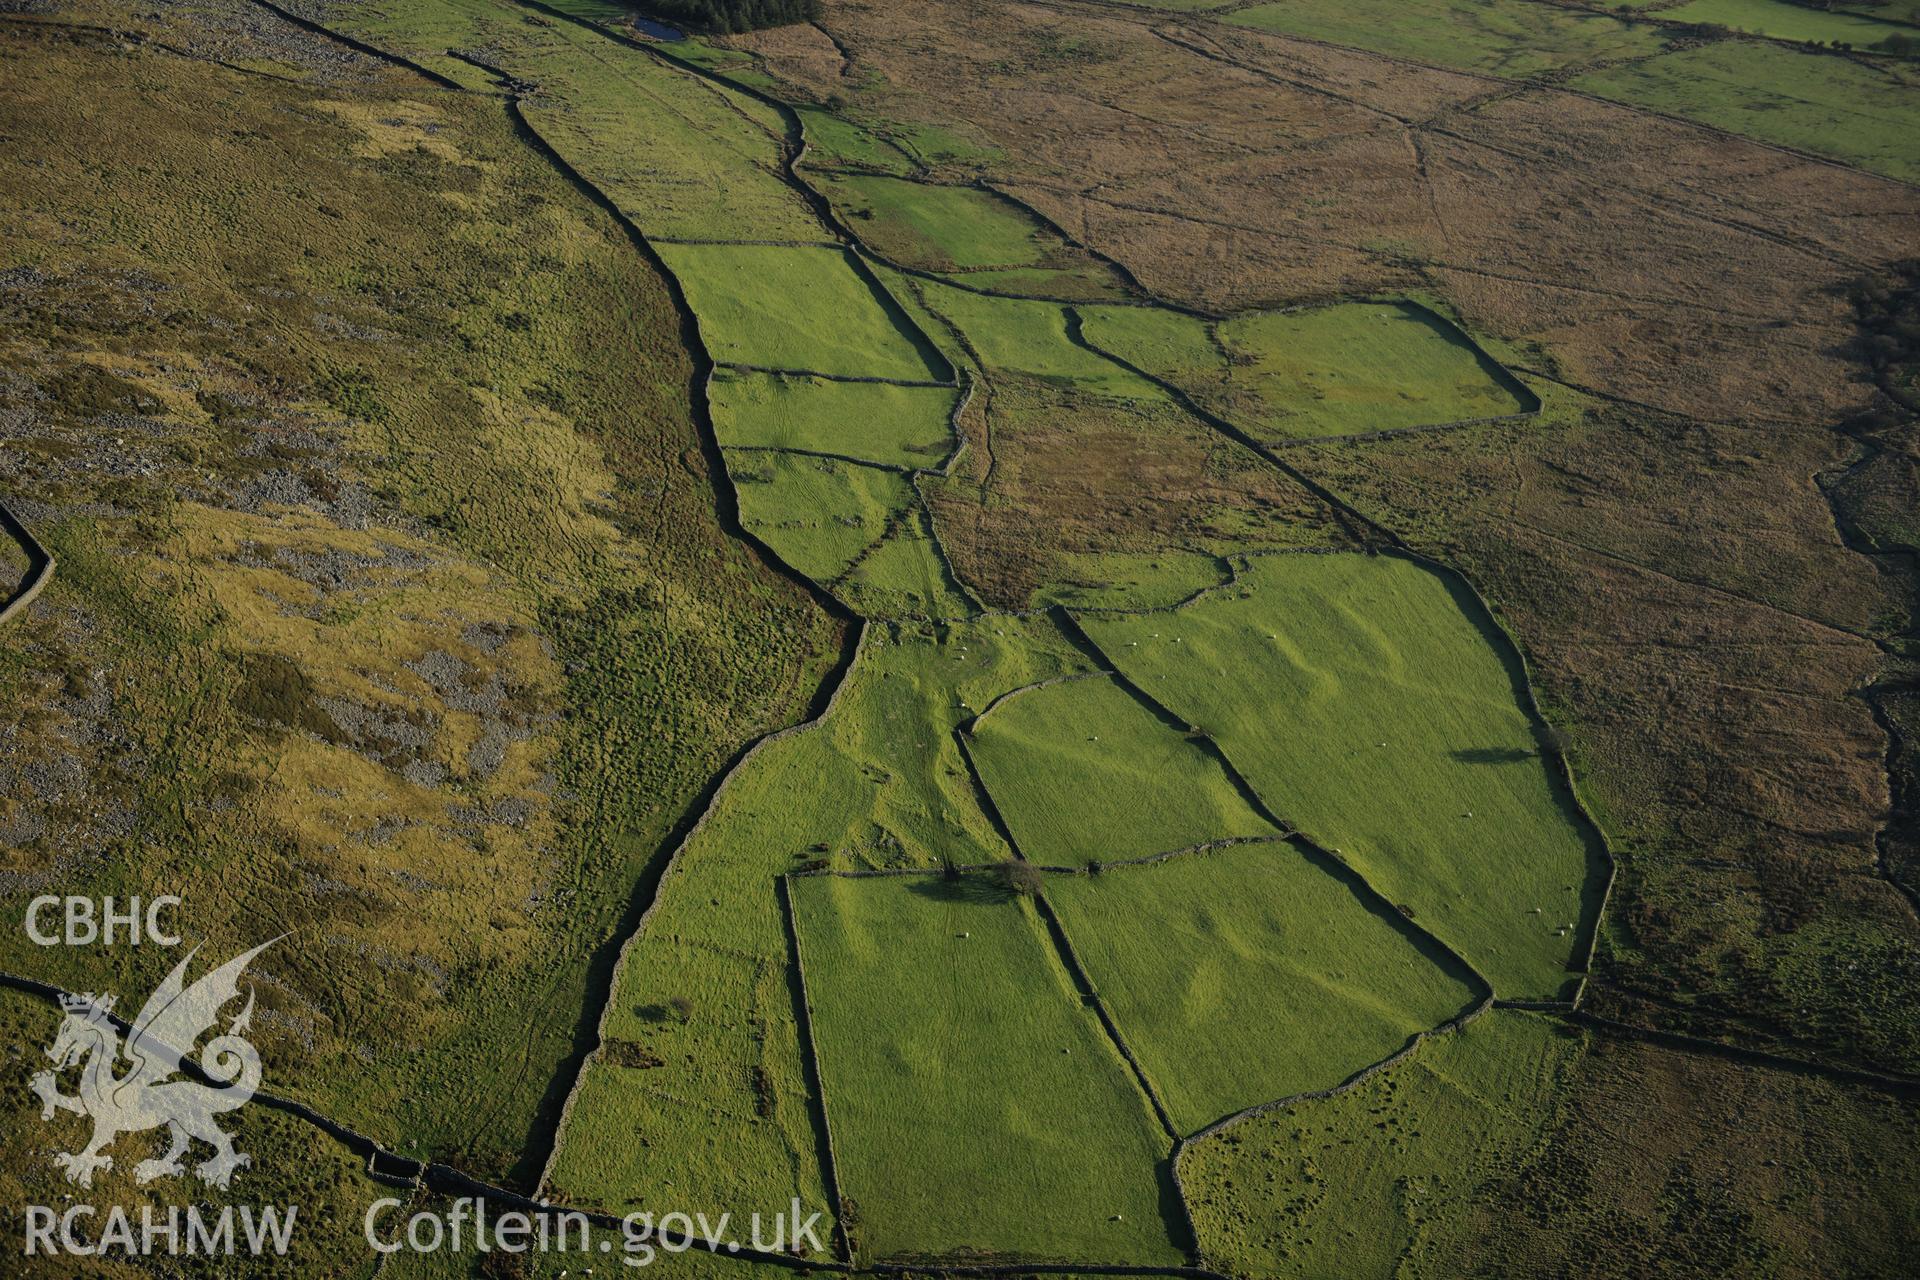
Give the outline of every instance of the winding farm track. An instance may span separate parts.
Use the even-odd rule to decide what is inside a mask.
[[[788,565],[774,550],[742,525],[711,418],[708,387],[716,368],[681,286],[643,233],[606,193],[582,175],[528,122],[520,110],[515,86],[503,76],[508,92],[500,96],[519,136],[594,204],[612,217],[663,279],[682,324],[682,338],[695,364],[690,395],[698,434],[713,482],[716,513],[723,527],[770,570],[792,582],[840,625],[842,640],[836,662],[818,686],[805,719],[760,737],[748,745],[713,779],[663,846],[663,856],[635,892],[633,917],[620,942],[620,956],[644,928],[657,902],[660,884],[673,873],[677,854],[714,813],[725,784],[764,747],[817,725],[831,713],[859,658],[867,626],[826,588]],[[1920,1096],[1920,1078],[1860,1070],[1727,1045],[1697,1037],[1634,1026],[1589,1014],[1579,1007],[1587,979],[1582,972],[1571,1001],[1526,1004],[1498,1001],[1491,989],[1470,1010],[1437,1027],[1416,1034],[1405,1047],[1332,1088],[1262,1103],[1225,1117],[1192,1134],[1180,1137],[1148,1087],[1148,1094],[1176,1142],[1171,1165],[1177,1185],[1179,1161],[1190,1145],[1241,1121],[1278,1107],[1346,1092],[1413,1053],[1426,1038],[1456,1030],[1494,1007],[1541,1008],[1597,1033],[1647,1040],[1679,1050],[1731,1058],[1761,1066],[1884,1090],[1904,1096]],[[1294,467],[1236,425],[1203,408],[1179,388],[1088,342],[1071,310],[1070,336],[1089,350],[1159,387],[1196,419],[1253,451],[1329,507],[1362,548],[1415,561],[1471,597],[1518,667],[1516,693],[1530,718],[1542,723],[1524,652],[1468,578],[1414,550],[1400,537]],[[292,1099],[261,1092],[256,1101],[312,1125],[366,1159],[369,1174],[377,1179],[448,1195],[479,1195],[496,1204],[537,1214],[561,1211],[509,1188],[482,1183],[450,1166],[408,1158]],[[689,74],[705,78],[773,106],[787,123],[788,135],[782,146],[782,173],[858,260],[864,256],[907,274],[953,286],[954,280],[898,266],[873,253],[837,218],[826,199],[799,177],[795,167],[807,147],[799,116],[785,103],[644,43],[533,0],[513,2],[630,45]],[[813,1260],[743,1248],[714,1251],[792,1270],[892,1275],[1004,1276],[1038,1274],[1173,1275],[1202,1280],[1225,1280],[1204,1266],[1147,1267],[1122,1264],[892,1265]],[[442,89],[469,94],[478,92],[399,54],[366,43],[265,0],[251,0],[255,5],[298,27],[411,72]],[[52,577],[55,560],[14,515],[0,504],[0,525],[24,548],[30,565],[24,579],[0,609],[0,623],[15,617],[29,605]],[[1580,796],[1577,779],[1563,752],[1550,750],[1556,781],[1578,818],[1605,851],[1609,877],[1585,940],[1583,970],[1589,967],[1617,867],[1611,849]],[[593,1044],[576,1057],[560,1117],[548,1139],[545,1165],[550,1167],[583,1068],[600,1040],[597,1023]],[[37,980],[0,973],[0,986],[55,1003],[65,992]],[[1912,554],[1868,546],[1858,530],[1850,529],[1836,506],[1834,516],[1849,547],[1865,555]],[[1270,839],[1298,844],[1337,863],[1338,859],[1281,823],[1262,806],[1260,810],[1286,834]],[[989,817],[1019,854],[971,760],[965,755]],[[603,1024],[618,957],[605,971],[606,987],[599,994],[598,1020]],[[956,424],[966,399],[953,411],[956,445],[942,469],[951,469],[965,445]],[[928,385],[974,387],[971,371],[955,370],[953,381]],[[599,1226],[617,1230],[619,1218],[590,1212],[584,1216]],[[811,1035],[804,1034],[815,1094],[819,1098]],[[1124,1054],[1118,1030],[1102,1010],[1101,1019]],[[1148,861],[1199,851],[1204,845],[1152,856]],[[1919,911],[1920,897],[1888,876]],[[1776,147],[1801,158],[1835,164],[1831,159]],[[795,1009],[804,1029],[809,1015],[802,996]],[[1058,226],[1053,227],[1067,243],[1093,253]],[[1055,302],[1063,300],[1032,295],[996,294]],[[825,1113],[816,1106],[816,1123],[825,1130]],[[470,57],[464,59],[496,75],[501,73]],[[691,1247],[711,1248],[706,1241],[688,1238]],[[1124,273],[1124,268],[1101,255],[1093,255]],[[1019,689],[989,704],[985,714]],[[1682,123],[1720,133],[1690,120]]]

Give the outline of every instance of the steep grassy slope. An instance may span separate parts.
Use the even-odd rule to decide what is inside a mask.
[[[274,1085],[389,1141],[501,1178],[524,1168],[593,992],[593,961],[617,935],[642,871],[685,806],[740,741],[798,714],[833,635],[805,599],[720,531],[685,392],[690,376],[665,289],[621,232],[518,139],[496,101],[449,94],[247,10],[248,24],[217,8],[164,38],[210,42],[287,80],[12,20],[5,25],[8,204],[0,384],[10,441],[0,485],[63,562],[54,583],[0,645],[0,701],[11,730],[0,859],[14,916],[36,892],[186,894],[189,932],[229,955],[286,930],[264,967],[260,1027]],[[135,991],[168,967],[157,949],[35,948],[15,929],[0,940],[0,965],[79,989]]]

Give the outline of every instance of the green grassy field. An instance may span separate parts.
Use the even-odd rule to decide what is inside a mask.
[[[789,565],[823,585],[839,577],[862,551],[877,542],[917,501],[909,480],[899,473],[833,459],[788,453],[729,451],[728,468],[738,495],[742,525],[771,546]]]
[[[1021,209],[996,195],[973,187],[943,186],[869,174],[820,174],[815,182],[859,236],[877,251],[905,265],[934,270],[974,267],[1031,265],[1038,262],[1058,241]]]
[[[1211,326],[1197,318],[1158,309],[1083,307],[1085,334],[1092,343],[1182,387],[1213,409],[1262,439],[1275,440],[1364,433],[1515,414],[1537,407],[1537,400],[1494,362],[1480,354],[1460,331],[1426,309],[1409,303],[1369,303],[1245,315]]]
[[[643,1058],[632,1052],[605,1056],[589,1067],[559,1147],[551,1186],[557,1196],[621,1210],[681,1202],[743,1213],[783,1205],[791,1195],[819,1207],[825,1196],[796,1037],[786,938],[774,878],[820,858],[845,869],[973,864],[1010,856],[980,807],[951,730],[1002,692],[1086,666],[1084,658],[1045,620],[998,619],[953,626],[874,624],[830,718],[815,727],[770,743],[736,771],[661,885],[656,910],[623,959],[609,1007],[606,1036],[659,1059],[654,1067],[621,1066]]]
[[[840,1189],[858,1212],[852,1230],[861,1256],[871,1259],[937,1257],[963,1251],[1070,1262],[1123,1258],[1144,1263],[1178,1261],[1155,1172],[1170,1147],[1138,1085],[1073,987],[1031,905],[981,882],[930,877],[863,879],[811,875],[789,881]]]
[[[834,204],[842,220],[873,250],[898,264],[923,270],[964,273],[965,281],[976,288],[1066,298],[1100,299],[1125,292],[1113,271],[1074,246],[1015,201],[977,186],[937,184],[868,173],[816,172],[811,181]]]
[[[1224,15],[1223,21],[1285,35],[1300,36],[1361,48],[1438,66],[1508,77],[1521,77],[1593,60],[1657,52],[1661,34],[1651,26],[1629,24],[1610,17],[1518,0],[1350,0],[1340,4],[1265,3]]]
[[[866,127],[911,157],[917,169],[945,171],[954,176],[1006,158],[1005,153],[976,130],[950,119],[943,123],[920,120],[863,121]]]
[[[920,291],[927,305],[965,333],[988,370],[1022,374],[1095,394],[1132,398],[1162,398],[1160,391],[1149,383],[1071,339],[1066,308],[1058,303],[982,296],[962,289],[922,282]]]
[[[1045,891],[1091,980],[1181,1131],[1188,1134],[1245,1107],[1335,1084],[1403,1047],[1411,1037],[1465,1011],[1480,994],[1467,973],[1376,901],[1364,898],[1290,844],[1240,846],[1092,875],[1050,877]]]
[[[823,167],[852,166],[903,175],[913,172],[915,159],[880,133],[820,107],[798,106],[796,110],[808,147],[802,162],[805,167],[816,170]]]
[[[1552,783],[1534,723],[1516,702],[1514,659],[1446,581],[1402,558],[1350,555],[1252,557],[1237,586],[1176,611],[1134,616],[1082,616],[1080,622],[1120,670],[1180,717],[1208,732],[1276,814],[1344,855],[1380,892],[1466,956],[1506,998],[1548,998],[1562,994],[1597,893],[1598,857]]]
[[[1077,865],[1151,855],[1224,837],[1272,835],[1276,830],[1250,807],[1215,758],[1163,721],[1110,678],[1101,677],[1062,683],[1013,695],[980,718],[970,743],[971,754],[994,801],[1026,858],[1044,864]]]
[[[1213,335],[1215,323],[1197,316],[1155,307],[1084,307],[1080,309],[1086,338],[1097,346],[1123,358],[1145,370],[1187,388],[1204,386],[1227,375],[1224,351]]]
[[[1590,73],[1573,81],[1573,86],[1605,97],[1698,121],[1768,142],[1801,148],[1909,181],[1920,178],[1920,96],[1915,93],[1911,71],[1887,67],[1869,68],[1841,58],[1753,41],[1729,40],[1673,52],[1643,62]]]
[[[879,171],[901,177],[945,170],[945,181],[963,180],[984,163],[1005,158],[998,148],[966,136],[956,128],[933,123],[851,116],[799,103],[796,107],[809,146],[802,165],[819,172],[840,167]]]
[[[892,299],[854,267],[850,255],[836,248],[662,244],[658,251],[681,282],[715,361],[842,376],[887,377],[911,381],[942,380],[952,374],[944,359],[915,328]]]
[[[742,525],[765,542],[789,565],[830,590],[862,616],[962,618],[977,611],[945,569],[930,520],[923,509],[911,477],[895,471],[806,454],[728,449],[729,475],[737,493]]]
[[[1338,1097],[1301,1103],[1256,1117],[1187,1149],[1181,1171],[1203,1249],[1214,1264],[1234,1275],[1308,1277],[1458,1274],[1457,1238],[1471,1222],[1471,1200],[1486,1179],[1508,1171],[1554,1120],[1554,1095],[1580,1045],[1546,1019],[1520,1012],[1493,1011],[1453,1033],[1432,1038],[1411,1057]]]
[[[1899,22],[1883,20],[1835,9],[1819,9],[1785,0],[1691,0],[1674,8],[1662,9],[1658,16],[1671,21],[1708,23],[1777,38],[1825,44],[1837,41],[1865,49],[1898,33],[1920,38],[1920,32]]]
[[[720,369],[709,386],[711,408],[720,444],[834,453],[874,462],[911,467],[937,467],[954,445],[948,418],[960,393],[953,389],[848,382],[798,375],[766,374]]]

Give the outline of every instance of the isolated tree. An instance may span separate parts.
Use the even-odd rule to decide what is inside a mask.
[[[1014,861],[1002,865],[1000,872],[1004,884],[1011,892],[1024,896],[1035,896],[1044,889],[1045,875],[1039,867],[1024,861]]]

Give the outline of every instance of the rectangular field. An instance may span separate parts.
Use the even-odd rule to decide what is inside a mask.
[[[1136,608],[1167,608],[1209,587],[1221,585],[1228,577],[1222,561],[1209,553],[1186,550],[1131,552],[1074,551],[1062,549],[1053,553],[1052,579],[1033,595],[1034,605],[1059,604],[1071,609]]]
[[[960,394],[958,389],[840,381],[802,375],[764,374],[718,369],[708,389],[716,431],[723,446],[753,446],[838,454],[879,463],[925,468],[939,465],[953,445],[949,416]]]
[[[1060,965],[1030,904],[972,878],[802,876],[788,880],[841,1194],[855,1205],[858,1251],[866,1259],[930,1258],[977,1250],[1028,1260],[1177,1263],[1156,1170],[1165,1163],[1170,1145],[1139,1088]]]
[[[881,287],[855,266],[850,254],[837,248],[662,243],[658,251],[681,282],[715,361],[834,376],[890,378],[911,381],[940,381],[952,376],[944,360]]]
[[[589,1063],[558,1144],[548,1185],[569,1203],[620,1212],[680,1202],[744,1216],[799,1196],[809,1208],[828,1207],[819,1137],[802,1061],[790,954],[777,879],[817,858],[843,869],[973,864],[1004,859],[1009,853],[976,803],[951,730],[958,721],[1005,690],[1083,667],[1085,661],[1046,620],[996,619],[993,626],[954,625],[936,642],[931,630],[876,624],[828,718],[813,727],[766,743],[735,769],[661,881],[652,914],[623,954],[603,1028],[606,1048]]]
[[[1782,39],[1826,44],[1838,41],[1865,49],[1900,33],[1910,38],[1920,37],[1920,31],[1903,23],[1834,9],[1820,9],[1786,0],[1692,0],[1677,7],[1658,11],[1661,19],[1712,24]]]
[[[1335,1084],[1404,1047],[1410,1037],[1466,1010],[1480,994],[1467,972],[1413,931],[1396,914],[1290,844],[1253,844],[1083,876],[1051,875],[1045,891],[1089,976],[1181,1131],[1190,1133],[1243,1108]]]
[[[1056,241],[1034,219],[1005,199],[975,187],[939,185],[873,174],[823,174],[816,183],[866,242],[893,260],[934,271],[961,267],[1016,266],[1036,264]]]

